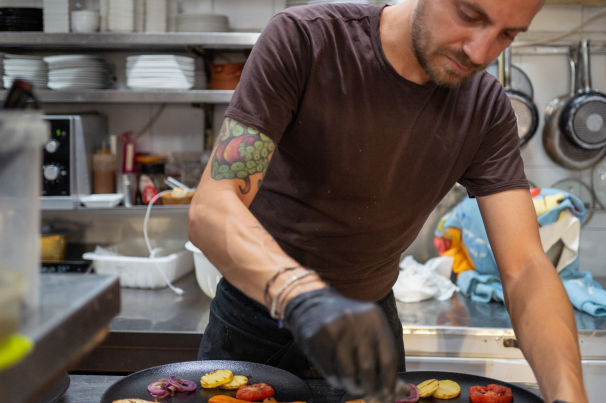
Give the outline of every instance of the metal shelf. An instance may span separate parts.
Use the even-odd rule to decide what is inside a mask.
[[[133,49],[137,48],[154,49],[181,49],[187,45],[199,45],[205,48],[230,49],[241,49],[252,48],[261,33],[250,33],[252,32],[188,33],[175,32],[165,33],[113,33],[109,32],[87,33],[54,33],[32,32],[0,32],[0,47],[18,47],[20,51],[25,48],[32,49],[48,49],[52,48],[67,49]]]
[[[234,92],[233,90],[150,90],[146,91],[124,90],[109,90],[65,91],[43,90],[36,91],[39,100],[43,103],[133,103],[139,104],[144,103],[210,103],[214,104],[229,103]],[[6,98],[6,89],[0,92],[0,99]]]
[[[83,206],[73,209],[64,209],[60,210],[52,209],[42,209],[41,212],[45,215],[52,215],[71,214],[75,213],[82,214],[145,214],[148,206],[146,205],[139,205],[127,208],[123,206],[119,206],[112,208],[88,208]],[[154,205],[152,208],[152,214],[179,213],[185,213],[189,211],[190,205]]]

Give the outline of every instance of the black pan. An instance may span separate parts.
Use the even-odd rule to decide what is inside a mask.
[[[407,383],[411,383],[417,385],[426,380],[431,379],[444,380],[448,379],[458,383],[461,388],[461,392],[459,396],[447,400],[430,397],[420,398],[418,403],[469,403],[469,387],[478,385],[486,387],[489,384],[499,384],[511,388],[513,395],[512,403],[545,403],[542,399],[532,393],[514,385],[484,377],[459,373],[434,371],[420,371],[414,372],[400,373],[399,377]],[[344,403],[350,400],[361,398],[346,394],[341,397],[340,403]]]
[[[248,384],[261,383],[266,383],[274,388],[276,400],[280,402],[311,401],[311,392],[307,385],[301,379],[290,373],[274,367],[254,363],[235,361],[195,361],[164,365],[151,368],[134,373],[114,383],[104,394],[101,399],[101,403],[111,403],[115,400],[131,398],[137,398],[151,401],[155,400],[147,391],[148,385],[158,379],[172,376],[197,382],[198,387],[196,391],[187,393],[176,393],[173,397],[159,400],[168,403],[207,403],[209,398],[216,395],[236,396],[236,390],[222,390],[218,388],[204,389],[200,387],[200,378],[207,373],[219,369],[229,369],[236,375],[251,376]]]

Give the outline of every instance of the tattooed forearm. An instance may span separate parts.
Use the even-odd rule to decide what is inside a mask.
[[[238,178],[244,181],[244,187],[239,186],[241,193],[246,195],[251,189],[251,177],[258,174],[260,175],[256,186],[261,187],[262,179],[265,175],[269,164],[269,157],[276,146],[270,138],[254,129],[245,126],[230,118],[226,118],[217,140],[216,149],[211,168],[211,177],[217,180]]]

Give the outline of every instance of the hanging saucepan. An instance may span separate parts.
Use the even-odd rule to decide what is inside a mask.
[[[578,62],[579,46],[570,46],[568,57],[570,68],[570,88],[569,93],[560,96],[551,101],[548,105],[544,116],[545,120],[545,125],[543,131],[543,145],[549,157],[555,162],[565,168],[575,170],[579,170],[588,168],[592,166],[602,159],[606,153],[606,148],[595,151],[589,151],[583,150],[572,144],[559,129],[559,122],[562,109],[567,102],[576,95],[578,88]]]
[[[502,83],[510,100],[516,116],[518,129],[518,134],[521,140],[521,147],[525,146],[534,135],[538,127],[539,119],[537,107],[529,96],[521,92],[511,89],[511,49],[507,48],[500,56],[499,65],[499,80],[502,76]]]
[[[606,95],[591,88],[590,53],[588,40],[581,41],[581,55],[582,75],[583,79],[581,92],[570,99],[563,108],[559,121],[560,129],[573,144],[584,150],[592,151],[601,149],[606,147]]]

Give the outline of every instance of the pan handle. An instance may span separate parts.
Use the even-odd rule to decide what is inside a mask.
[[[498,59],[497,70],[497,79],[505,89],[504,69],[504,51],[499,55]]]
[[[504,82],[504,86],[506,90],[511,88],[511,68],[512,70],[511,64],[512,66],[511,59],[511,47],[507,47],[503,52],[503,67],[504,77],[503,75]]]
[[[578,86],[577,73],[578,49],[578,46],[573,45],[569,47],[568,57],[570,66],[570,87],[569,91],[571,97],[575,97]]]
[[[589,92],[592,90],[590,62],[589,40],[583,40],[581,43],[582,69],[583,81],[582,83],[584,92]]]

